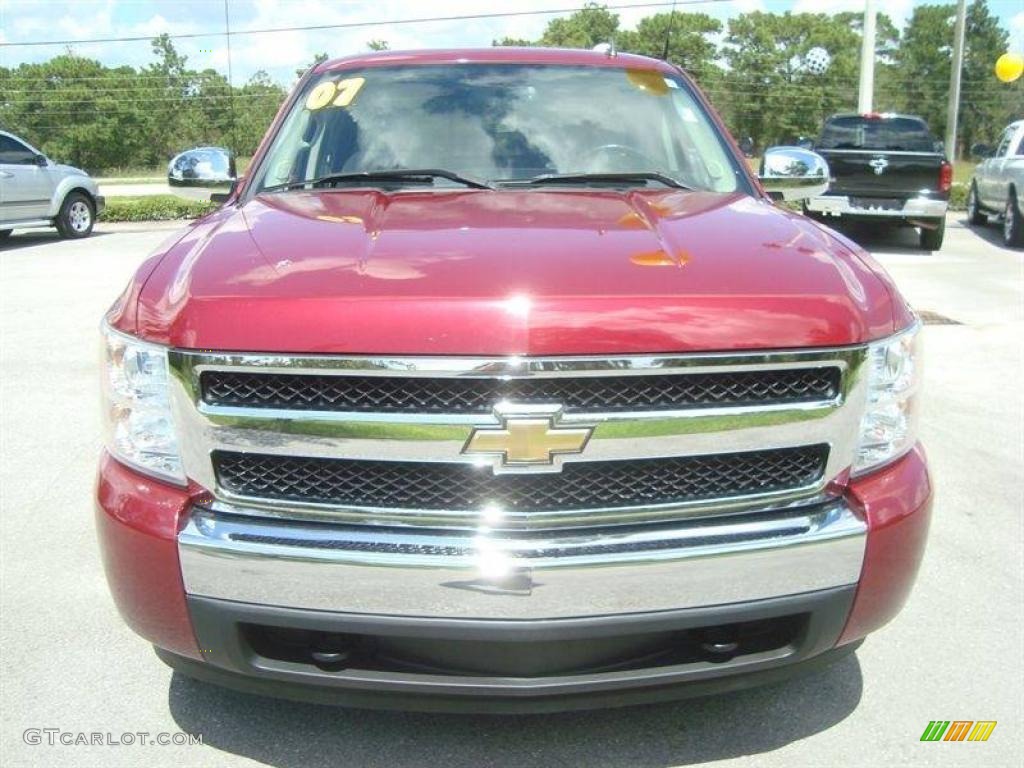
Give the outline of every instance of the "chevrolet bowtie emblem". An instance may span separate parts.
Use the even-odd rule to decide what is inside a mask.
[[[463,449],[464,454],[496,457],[495,472],[505,468],[512,471],[536,469],[541,470],[555,468],[555,456],[582,452],[593,431],[593,426],[562,427],[558,425],[561,414],[561,406],[519,406],[504,404],[495,409],[495,414],[501,423],[496,427],[479,427],[474,429]]]

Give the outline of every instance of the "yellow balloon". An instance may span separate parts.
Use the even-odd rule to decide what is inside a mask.
[[[1006,53],[999,57],[995,65],[995,73],[997,78],[1004,83],[1009,83],[1014,81],[1021,77],[1024,72],[1024,56],[1014,53]]]

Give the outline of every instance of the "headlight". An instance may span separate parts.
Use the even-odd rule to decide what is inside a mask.
[[[112,330],[104,325],[103,402],[107,449],[119,460],[145,473],[180,484],[186,483],[182,467],[170,404],[167,353],[164,347],[143,342]]]
[[[896,459],[910,450],[917,440],[917,394],[921,376],[919,324],[910,329],[887,339],[870,345],[866,363],[868,388],[865,411],[861,421],[858,449],[853,466],[854,474],[861,474]]]

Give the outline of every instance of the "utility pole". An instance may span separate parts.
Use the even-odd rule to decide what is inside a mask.
[[[227,52],[227,66],[228,74],[230,135],[231,141],[230,151],[233,153],[237,151],[237,144],[236,129],[234,96],[232,72],[231,43],[231,36],[228,0],[224,0],[225,37]]]
[[[876,14],[874,6],[874,0],[865,0],[865,6],[863,23],[858,105],[858,111],[863,114],[873,112],[873,101],[876,25]]]
[[[958,115],[960,96],[962,63],[965,43],[966,11],[966,0],[958,0],[957,11],[954,33],[954,40],[948,104],[947,109],[947,120],[945,138],[945,149],[947,156],[950,160],[956,160],[956,146]]]

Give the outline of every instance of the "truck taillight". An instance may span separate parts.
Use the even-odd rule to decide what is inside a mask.
[[[940,168],[939,186],[940,192],[949,192],[952,186],[953,174],[953,166],[944,160]]]

